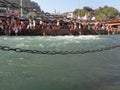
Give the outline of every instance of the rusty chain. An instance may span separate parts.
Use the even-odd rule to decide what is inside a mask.
[[[114,48],[120,47],[120,44],[116,44],[118,45],[108,46],[110,47],[105,47],[97,49],[88,50],[74,51],[44,51],[36,50],[32,50],[17,48],[12,48],[8,46],[0,46],[0,50],[7,51],[9,51],[20,52],[18,53],[22,52],[36,54],[41,54],[54,55],[58,54],[61,55],[74,54],[83,54],[90,53],[101,52],[107,50],[116,49]]]

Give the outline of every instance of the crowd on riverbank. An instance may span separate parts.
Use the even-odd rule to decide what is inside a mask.
[[[82,22],[74,20],[55,19],[54,20],[48,19],[49,20],[36,19],[35,17],[31,17],[26,19],[16,18],[15,17],[5,18],[1,17],[3,18],[0,18],[0,35],[24,35],[24,33],[25,33],[29,33],[27,34],[28,36],[30,31],[32,34],[32,31],[34,36],[34,32],[37,33],[37,32],[39,33],[40,31],[41,35],[48,35],[50,34],[46,31],[53,31],[52,33],[57,33],[55,32],[54,31],[55,30],[60,31],[64,33],[64,32],[68,30],[69,32],[66,34],[71,35],[85,35],[94,34],[92,35],[101,34],[116,34],[120,33],[120,30],[117,28],[113,28],[112,26],[105,24],[107,23],[99,22],[92,22],[82,21]]]

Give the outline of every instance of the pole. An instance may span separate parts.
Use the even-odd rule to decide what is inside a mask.
[[[78,20],[80,16],[80,0],[78,0]]]
[[[78,1],[78,13],[77,11],[78,14],[78,18],[79,16],[79,0]]]
[[[20,0],[21,12],[21,18],[23,15],[23,8],[22,10],[23,5],[22,0]]]

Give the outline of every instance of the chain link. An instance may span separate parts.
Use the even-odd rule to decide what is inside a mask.
[[[44,51],[36,50],[32,50],[17,48],[12,48],[8,46],[0,46],[0,50],[7,51],[12,51],[21,53],[22,52],[36,54],[41,54],[54,55],[58,54],[61,55],[74,54],[83,54],[90,53],[101,52],[107,50],[116,49],[114,48],[120,47],[120,44],[116,44],[118,45],[115,45],[107,47],[95,49],[89,50],[75,51]]]

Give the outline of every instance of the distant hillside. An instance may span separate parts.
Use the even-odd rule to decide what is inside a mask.
[[[26,7],[33,9],[36,9],[37,11],[41,11],[40,6],[39,7],[38,3],[35,2],[30,0],[22,0],[23,2],[23,6]],[[20,5],[20,0],[6,0],[13,3],[18,3],[16,4]]]
[[[83,7],[83,9],[77,9],[73,11],[73,13],[80,16],[81,17],[85,16],[86,15],[90,17],[95,16],[97,20],[103,20],[114,19],[119,18],[120,14],[120,13],[116,8],[108,6],[100,7],[96,9],[93,9],[87,6]]]

